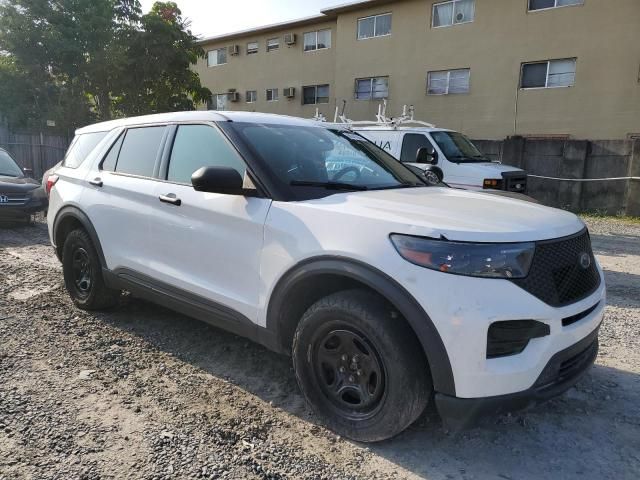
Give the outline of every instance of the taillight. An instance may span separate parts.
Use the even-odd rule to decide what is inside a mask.
[[[57,175],[51,175],[47,178],[46,187],[46,193],[48,197],[50,196],[50,192],[53,187],[57,182],[59,178]]]

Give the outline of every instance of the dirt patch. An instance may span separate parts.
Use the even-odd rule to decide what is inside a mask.
[[[587,376],[564,396],[527,412],[487,419],[477,428],[454,436],[445,431],[432,409],[399,438],[367,447],[340,438],[316,424],[295,383],[290,361],[240,338],[172,312],[128,297],[114,311],[93,315],[75,309],[63,288],[60,267],[48,242],[45,225],[0,229],[0,479],[115,478],[347,479],[352,478],[505,479],[563,478],[640,479],[640,242],[640,226],[589,220],[595,251],[607,274],[609,305],[601,336],[602,348],[597,363]]]

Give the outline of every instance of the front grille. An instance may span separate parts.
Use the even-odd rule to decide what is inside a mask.
[[[569,326],[580,321],[590,315],[600,304],[599,302],[588,309],[582,312],[572,316],[568,317],[562,319],[562,324],[564,327]]]
[[[506,191],[520,193],[526,193],[527,187],[527,176],[525,172],[506,172],[502,174],[503,178],[503,189]]]
[[[27,203],[29,196],[26,194],[18,193],[20,194],[14,193],[4,193],[0,192],[0,208],[4,206],[21,206]]]
[[[551,306],[558,307],[574,303],[588,296],[597,289],[601,281],[592,250],[588,232],[585,228],[582,232],[572,236],[554,240],[537,242],[532,264],[527,277],[522,279],[513,279],[512,282]],[[585,255],[589,258],[588,266],[580,262],[585,260]]]

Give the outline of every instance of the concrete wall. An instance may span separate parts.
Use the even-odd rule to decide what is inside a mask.
[[[196,66],[204,84],[218,94],[230,88],[258,90],[262,100],[256,104],[230,104],[231,109],[262,111],[308,117],[314,114],[315,106],[301,106],[300,86],[331,83],[331,102],[320,110],[331,117],[336,106],[348,100],[347,114],[354,120],[372,120],[378,108],[378,101],[354,100],[355,79],[373,76],[390,76],[389,114],[398,116],[404,104],[414,104],[418,118],[466,133],[474,138],[501,139],[515,135],[530,136],[561,135],[577,139],[626,139],[631,134],[640,134],[640,42],[637,38],[640,15],[640,0],[585,0],[583,5],[527,12],[527,0],[476,0],[474,22],[440,28],[431,28],[433,0],[399,0],[383,2],[365,2],[360,6],[333,10],[326,20],[318,19],[315,24],[295,28],[285,25],[279,30],[254,35],[244,34],[204,43],[205,50],[235,43],[242,45],[243,55],[229,58],[229,65],[207,68],[204,61]],[[519,90],[521,64],[526,62],[577,57],[575,84],[572,88]],[[438,96],[426,94],[427,71],[470,68],[470,93]],[[363,16],[392,12],[392,35],[357,41],[357,20]],[[302,53],[302,35],[305,31],[329,26],[333,29],[332,48],[321,52]],[[272,53],[266,53],[265,40],[290,31],[298,33],[299,45]],[[263,101],[265,88],[295,86],[299,90],[297,99],[269,104]],[[261,52],[247,57],[243,50],[249,40],[259,40]]]
[[[615,180],[592,182],[576,182],[571,179],[592,179],[640,176],[640,140],[630,141],[621,140],[601,141],[547,140],[528,140],[521,137],[516,137],[501,141],[479,140],[475,142],[488,155],[507,164],[523,168],[531,175],[568,179],[566,180],[553,180],[529,177],[529,195],[548,205],[576,211],[589,211],[616,215],[621,214],[640,216],[640,180]]]

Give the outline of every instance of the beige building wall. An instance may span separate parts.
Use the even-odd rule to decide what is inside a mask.
[[[205,85],[217,93],[236,87],[243,95],[241,103],[228,105],[233,109],[252,110],[311,117],[316,106],[301,106],[301,85],[327,83],[331,85],[331,103],[320,107],[325,115],[332,117],[335,106],[347,101],[347,116],[355,120],[373,119],[380,102],[354,99],[355,79],[374,76],[389,76],[388,115],[398,115],[404,104],[414,104],[417,117],[445,127],[462,131],[474,138],[499,139],[512,135],[567,135],[573,138],[598,139],[617,139],[640,133],[640,0],[585,0],[583,5],[527,12],[527,0],[476,0],[474,22],[439,28],[431,28],[433,0],[402,0],[393,2],[368,2],[354,10],[347,8],[328,12],[331,17],[313,28],[333,28],[331,50],[302,53],[302,34],[313,27],[307,26],[292,30],[284,26],[281,32],[298,32],[298,44],[291,49],[281,46],[280,52],[266,53],[266,39],[276,35],[272,32],[258,37],[243,36],[231,41],[226,39],[218,45],[240,44],[244,50],[240,57],[230,57],[227,66],[209,68],[200,63],[197,69]],[[522,62],[570,58],[577,58],[575,85],[571,87],[527,90],[518,88]],[[427,71],[470,68],[470,93],[438,96],[426,94]],[[357,41],[357,20],[363,16],[392,12],[392,35]],[[275,105],[264,102],[265,88],[295,86],[297,90],[295,100],[280,99]],[[246,42],[255,39],[260,41],[260,54],[248,57],[244,53]],[[254,104],[243,103],[245,89],[258,89],[260,102]],[[206,51],[218,44],[205,44]]]
[[[240,93],[240,102],[227,102],[228,110],[239,110],[283,114],[308,118],[314,117],[316,110],[316,105],[302,105],[302,86],[329,84],[332,97],[334,90],[334,85],[336,42],[336,23],[331,21],[323,21],[309,25],[283,29],[255,35],[250,34],[232,38],[228,38],[203,45],[206,51],[236,44],[240,46],[240,55],[234,56],[228,55],[227,64],[208,67],[206,59],[200,60],[195,69],[200,76],[203,85],[207,87],[215,94],[222,94],[234,88]],[[312,31],[327,29],[332,29],[332,48],[306,52],[303,51],[303,33]],[[280,47],[277,51],[266,52],[267,39],[276,37],[280,38]],[[275,102],[266,102],[266,92],[267,88],[277,88],[279,92],[279,100]],[[247,42],[259,41],[259,53],[251,55],[246,54]],[[296,44],[291,46],[284,45],[284,33],[294,33],[298,36]],[[256,103],[246,103],[246,94],[247,90],[256,90],[258,99]],[[283,89],[295,86],[295,97],[291,99],[284,98]],[[326,115],[334,108],[327,105],[318,105],[322,113]]]

